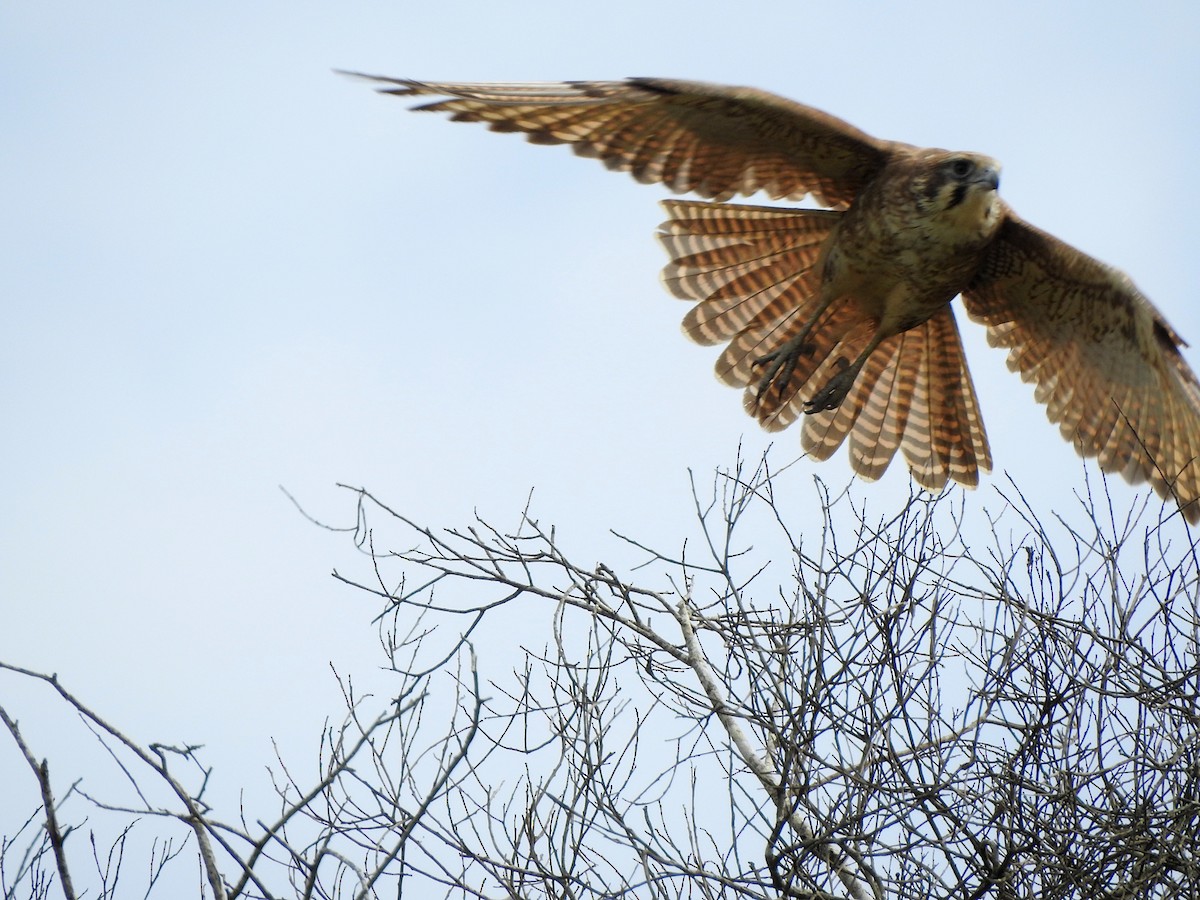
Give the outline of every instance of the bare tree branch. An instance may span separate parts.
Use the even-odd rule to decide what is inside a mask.
[[[900,900],[1200,898],[1200,553],[1193,538],[1171,521],[1146,521],[1147,507],[1117,511],[1098,482],[1079,498],[1084,516],[1046,516],[1014,486],[1005,491],[1003,511],[989,519],[959,493],[914,494],[895,511],[871,514],[853,491],[834,492],[818,481],[808,497],[764,459],[692,484],[691,523],[668,550],[619,533],[603,562],[582,561],[557,529],[540,525],[528,503],[511,530],[478,518],[462,528],[438,529],[415,522],[363,489],[354,489],[354,527],[344,530],[364,556],[363,572],[334,576],[371,599],[383,674],[335,673],[346,709],[319,734],[316,776],[277,753],[271,770],[278,808],[224,818],[204,799],[211,772],[192,745],[138,747],[49,676],[1,663],[0,672],[48,683],[82,717],[136,799],[131,803],[72,788],[73,801],[130,818],[105,851],[91,830],[99,890],[126,884],[132,822],[181,823],[195,836],[206,887],[215,897],[373,898],[388,895],[506,898],[708,897]],[[0,841],[0,883],[8,896],[45,896],[50,845]],[[162,873],[190,841],[154,843],[147,887],[171,893]],[[3,713],[51,808],[48,779]],[[152,803],[157,780],[180,804]],[[48,834],[72,831],[47,819]]]
[[[64,896],[68,900],[75,900],[76,896],[66,858],[64,846],[66,835],[59,825],[57,819],[56,806],[50,781],[48,762],[44,759],[38,762],[22,737],[17,722],[10,717],[4,708],[0,705],[0,721],[4,722],[23,756],[33,771],[39,787],[45,819],[45,827],[54,855],[60,882]]]

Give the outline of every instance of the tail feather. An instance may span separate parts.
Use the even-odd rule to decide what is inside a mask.
[[[854,470],[867,481],[880,478],[900,447],[907,421],[912,395],[908,392],[895,390],[897,383],[906,381],[901,367],[905,359],[903,351],[906,335],[901,334],[882,344],[868,360],[846,400],[835,410],[816,414],[805,420],[801,443],[816,458],[825,459],[832,455],[848,435],[850,455]]]

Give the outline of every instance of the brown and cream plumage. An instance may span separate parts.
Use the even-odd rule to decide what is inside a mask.
[[[663,279],[674,295],[696,303],[684,318],[684,332],[702,344],[726,344],[716,364],[720,380],[745,389],[745,407],[768,429],[782,429],[803,415],[802,445],[822,460],[846,441],[854,470],[868,479],[878,478],[899,450],[922,486],[938,490],[950,480],[973,486],[992,463],[950,300],[961,294],[969,316],[986,324],[991,344],[1009,348],[1009,366],[1037,385],[1035,396],[1077,451],[1135,483],[1147,479],[1161,496],[1175,499],[1190,523],[1200,519],[1200,385],[1179,352],[1184,342],[1125,275],[1022,221],[998,196],[999,166],[990,157],[879,140],[828,114],[759,90],[666,79],[524,84],[442,83],[364,76],[380,84],[383,94],[444,96],[416,109],[449,113],[454,120],[483,122],[496,131],[524,132],[533,143],[564,143],[620,172],[710,201],[664,201],[669,217],[658,234],[671,259]],[[810,195],[827,210],[727,204],[731,197],[761,192],[773,199],[798,200]]]

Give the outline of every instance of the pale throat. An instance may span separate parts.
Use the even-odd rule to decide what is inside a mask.
[[[937,224],[961,240],[965,239],[971,241],[990,238],[1000,223],[1001,204],[998,194],[995,190],[977,188],[973,187],[959,204],[943,211],[936,217]]]

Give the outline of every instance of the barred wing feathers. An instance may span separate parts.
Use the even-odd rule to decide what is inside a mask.
[[[630,172],[638,181],[663,183],[673,191],[721,200],[762,190],[772,198],[799,199],[807,195],[832,208],[847,208],[864,184],[883,166],[893,145],[876,139],[833,116],[765,91],[680,80],[639,78],[616,81],[586,81],[534,83],[473,83],[425,82],[349,73],[378,83],[380,92],[404,97],[427,95],[448,97],[422,106],[418,110],[449,113],[453,120],[486,123],[493,131],[524,132],[533,143],[570,144],[579,155],[600,158],[611,169]]]
[[[987,325],[990,344],[1009,349],[1008,366],[1036,385],[1035,398],[1045,405],[1048,417],[1082,456],[1096,457],[1103,471],[1119,473],[1134,483],[1148,480],[1160,496],[1176,499],[1189,523],[1200,522],[1200,385],[1179,351],[1185,343],[1127,276],[1021,220],[1010,212],[977,277],[963,295],[969,314]]]

